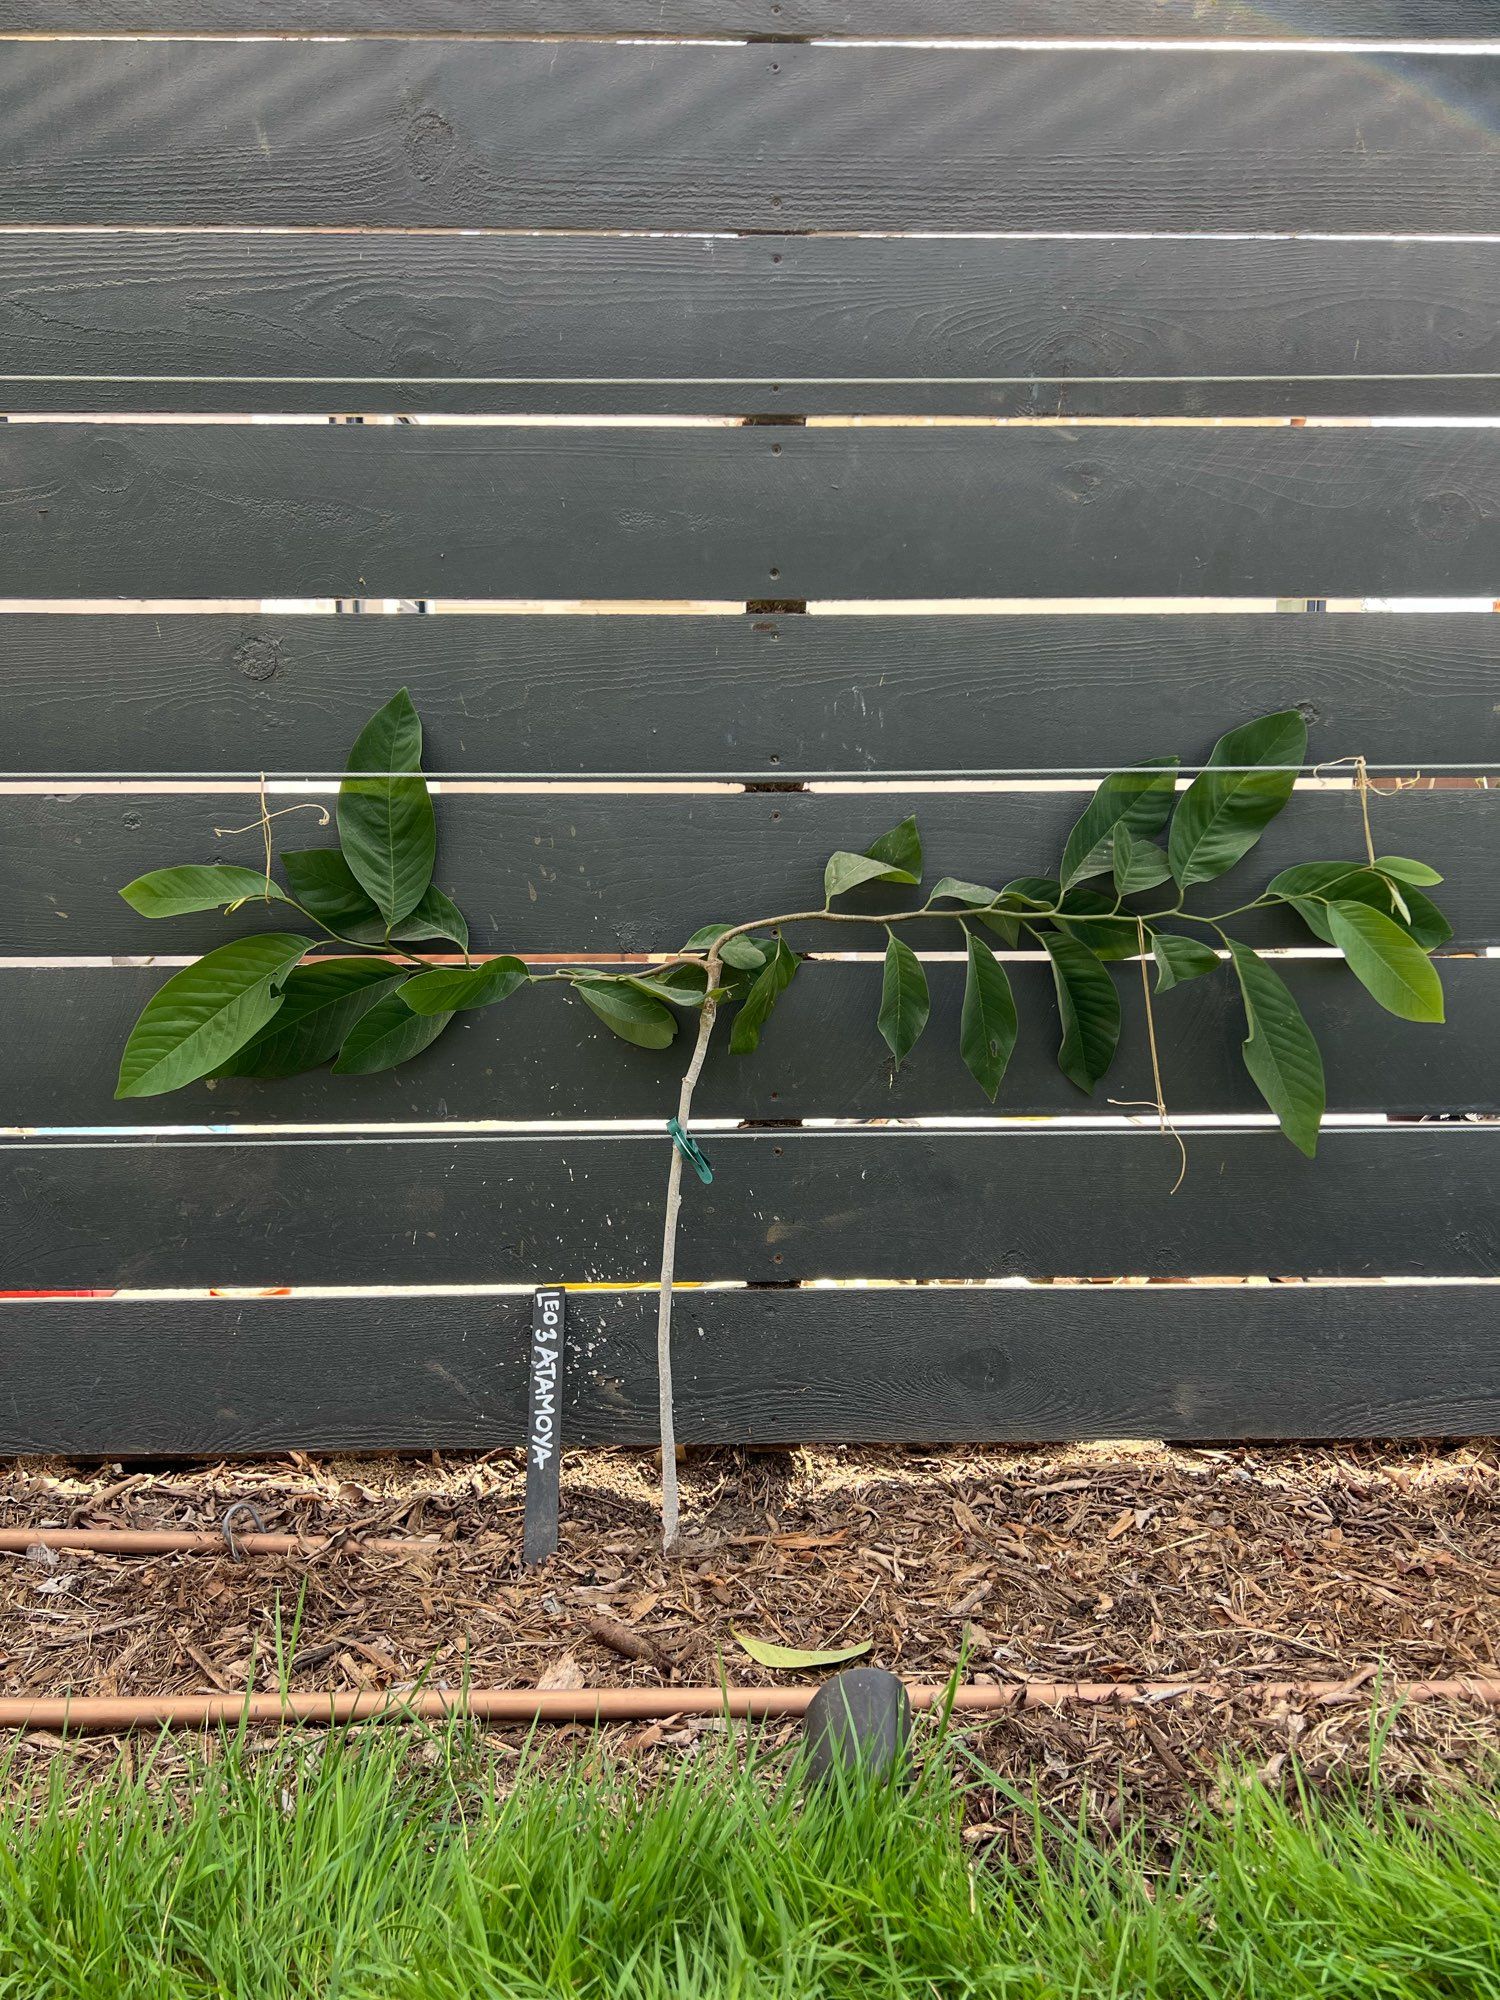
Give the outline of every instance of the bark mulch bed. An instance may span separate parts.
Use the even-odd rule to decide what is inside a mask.
[[[1107,1830],[1135,1805],[1170,1820],[1216,1786],[1225,1756],[1249,1759],[1267,1783],[1371,1777],[1373,1737],[1381,1782],[1416,1796],[1468,1776],[1494,1776],[1500,1715],[1458,1702],[1391,1707],[1381,1681],[1496,1672],[1500,1651],[1500,1457],[1485,1444],[1203,1449],[1112,1443],[1059,1449],[805,1449],[787,1453],[695,1452],[683,1467],[685,1538],[670,1562],[658,1549],[653,1460],[647,1454],[583,1452],[565,1458],[562,1549],[540,1572],[519,1566],[523,1471],[519,1453],[423,1460],[311,1458],[194,1468],[81,1467],[33,1460],[0,1467],[0,1526],[214,1528],[233,1501],[252,1501],[269,1530],[344,1536],[329,1550],[291,1557],[112,1557],[89,1553],[0,1555],[0,1694],[147,1694],[275,1687],[278,1654],[292,1689],[398,1688],[418,1680],[501,1686],[775,1681],[739,1648],[735,1630],[798,1646],[874,1645],[870,1659],[912,1678],[946,1679],[964,1653],[972,1679],[1122,1680],[1213,1677],[1245,1692],[1130,1709],[1084,1708],[1010,1716],[967,1732],[977,1754],[1049,1805]],[[599,1751],[649,1765],[710,1740],[723,1724],[685,1720],[610,1730]],[[1251,1685],[1271,1677],[1355,1681],[1346,1698],[1323,1708],[1269,1703]],[[84,1773],[119,1754],[118,1742],[88,1738],[67,1748]],[[976,1836],[1015,1822],[1009,1807],[978,1802]],[[360,1547],[370,1535],[434,1541],[394,1555]],[[58,1738],[31,1737],[17,1769],[60,1754]],[[577,1751],[591,1731],[554,1731],[546,1748]]]

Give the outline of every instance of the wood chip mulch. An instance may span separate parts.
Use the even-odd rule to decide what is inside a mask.
[[[786,1453],[694,1452],[683,1467],[685,1537],[670,1562],[659,1551],[653,1458],[639,1453],[578,1452],[565,1458],[562,1548],[541,1571],[519,1566],[523,1473],[519,1453],[425,1460],[308,1458],[195,1468],[81,1467],[32,1460],[0,1465],[0,1526],[215,1528],[231,1503],[251,1501],[269,1530],[341,1537],[330,1549],[287,1557],[129,1557],[40,1551],[0,1555],[0,1695],[148,1694],[274,1687],[279,1644],[292,1689],[402,1688],[418,1680],[481,1686],[766,1683],[779,1679],[744,1655],[736,1631],[799,1647],[873,1644],[869,1659],[911,1678],[945,1679],[964,1655],[970,1678],[1104,1681],[1212,1677],[1246,1692],[1129,1709],[1075,1707],[1006,1717],[968,1732],[971,1747],[1012,1782],[1106,1830],[1136,1806],[1171,1819],[1216,1787],[1226,1755],[1251,1762],[1266,1783],[1368,1776],[1373,1721],[1379,1723],[1381,1781],[1417,1796],[1466,1776],[1495,1777],[1500,1712],[1450,1702],[1391,1707],[1381,1682],[1500,1672],[1500,1456],[1485,1444],[1204,1449],[1116,1443],[1056,1449],[804,1449]],[[712,1739],[724,1725],[685,1719],[610,1730],[600,1750],[649,1765]],[[1348,1698],[1328,1708],[1268,1703],[1251,1685],[1270,1678],[1355,1680]],[[115,1757],[119,1744],[90,1738],[67,1748],[85,1772]],[[17,1770],[61,1753],[58,1738],[31,1737]],[[1002,1800],[975,1806],[980,1838],[1008,1817]],[[576,1751],[592,1733],[555,1731],[547,1748]],[[372,1552],[368,1537],[412,1538],[410,1551]]]

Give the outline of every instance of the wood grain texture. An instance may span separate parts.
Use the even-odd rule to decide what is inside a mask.
[[[930,874],[997,882],[1053,869],[1088,792],[925,792],[894,789],[869,793],[447,794],[440,796],[437,880],[467,914],[476,949],[558,953],[671,951],[703,923],[820,906],[825,858],[836,849],[860,849],[911,811],[920,816]],[[256,793],[248,788],[222,794],[138,792],[0,795],[0,876],[8,887],[3,956],[194,953],[253,929],[285,929],[286,912],[242,910],[229,922],[215,913],[147,922],[120,900],[117,888],[151,868],[225,859],[255,865],[261,850],[253,833],[216,840],[213,826],[239,827],[256,818]],[[1373,809],[1381,851],[1423,858],[1446,877],[1439,896],[1462,949],[1500,940],[1500,885],[1493,865],[1500,789],[1382,793]],[[1189,893],[1189,908],[1213,913],[1246,901],[1279,869],[1302,860],[1363,855],[1358,803],[1352,788],[1299,793],[1236,874]],[[1309,944],[1298,920],[1262,912],[1242,921],[1249,942]],[[282,844],[301,848],[329,841],[309,814],[280,823]],[[884,948],[878,927],[839,932],[842,948]],[[827,925],[796,940],[807,948],[830,949]],[[874,890],[859,908],[898,908]]]
[[[1179,1152],[1167,1135],[1142,1131],[1074,1132],[1039,1125],[956,1133],[871,1129],[835,1134],[795,1131],[713,1135],[714,1184],[690,1190],[678,1253],[678,1279],[802,1280],[823,1277],[1277,1276],[1492,1275],[1500,1258],[1500,1126],[1416,1125],[1324,1132],[1315,1162],[1268,1130],[1193,1137],[1188,1176],[1174,1195]],[[503,1140],[101,1143],[0,1148],[0,1264],[11,1287],[648,1282],[658,1270],[669,1140],[571,1137]]]
[[[704,412],[718,414],[894,412],[1020,414],[1486,413],[1500,407],[1500,246],[1489,242],[1001,241],[771,237],[703,239],[181,234],[82,236],[66,233],[0,236],[0,408],[35,410]]]
[[[839,599],[997,596],[1493,594],[1500,571],[1500,430],[1124,427],[995,429],[591,428],[112,425],[0,426],[0,596],[730,599]]]
[[[1496,22],[1488,0],[1276,0],[1274,11],[1250,0],[593,0],[567,20],[568,33],[647,35],[1056,36],[1136,36],[1364,39],[1381,37],[1465,40],[1492,36]],[[11,0],[4,19],[8,31],[203,33],[475,33],[556,34],[560,25],[555,0],[280,0],[272,7],[235,0]]]
[[[0,221],[22,223],[335,225],[568,229],[795,230],[859,229],[1489,231],[1500,224],[1500,64],[1484,56],[1017,50],[417,42],[117,43],[12,43],[0,79]]]
[[[147,1103],[112,1099],[120,1052],[133,1021],[164,975],[152,969],[24,970],[0,966],[0,1013],[13,1046],[28,1052],[5,1091],[4,1120],[13,1126],[282,1125],[488,1118],[519,1119],[661,1118],[672,1100],[687,1052],[680,1044],[663,1053],[625,1049],[578,1004],[551,990],[521,994],[505,1011],[462,1014],[434,1047],[402,1071],[357,1078],[321,1071],[294,1081],[224,1080]],[[780,1004],[759,1057],[732,1057],[721,1034],[694,1100],[698,1118],[878,1117],[986,1114],[992,1109],[958,1058],[962,965],[929,964],[933,1014],[923,1040],[895,1074],[875,1025],[880,993],[880,965],[810,965]],[[1281,966],[1324,1049],[1331,1111],[1500,1112],[1500,1084],[1492,1052],[1500,1042],[1500,964],[1479,958],[1441,961],[1448,1020],[1441,1029],[1401,1022],[1381,1012],[1342,967],[1326,960]],[[1023,1030],[994,1111],[1012,1115],[1070,1115],[1153,1098],[1138,967],[1126,964],[1115,974],[1124,1016],[1122,1057],[1092,1099],[1083,1096],[1055,1067],[1058,1027],[1050,970],[1013,959],[1007,965]],[[1163,1075],[1174,1114],[1263,1112],[1240,1059],[1245,1021],[1228,971],[1162,996],[1154,1011],[1166,1045]]]
[[[429,768],[450,773],[669,775],[685,771],[777,782],[806,773],[1103,769],[1175,749],[1199,759],[1225,727],[1247,716],[1299,705],[1312,724],[1312,756],[1359,751],[1375,764],[1500,766],[1500,619],[1464,614],[875,617],[104,615],[0,615],[0,674],[10,726],[2,757],[12,773],[338,770],[382,691],[406,684],[424,720]]]
[[[1492,1292],[1482,1287],[1081,1288],[682,1294],[677,1307],[675,1387],[678,1436],[694,1444],[841,1442],[981,1443],[1155,1436],[1174,1439],[1485,1435],[1500,1423]],[[231,1456],[302,1450],[487,1450],[524,1441],[528,1299],[0,1303],[0,1348],[7,1360],[7,1393],[0,1405],[0,1454]],[[579,1294],[569,1300],[570,1363],[562,1429],[570,1444],[650,1446],[655,1432],[654,1307],[649,1297]]]

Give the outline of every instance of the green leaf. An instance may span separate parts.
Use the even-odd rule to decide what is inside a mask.
[[[1152,951],[1157,967],[1157,992],[1164,992],[1177,985],[1217,970],[1221,962],[1214,950],[1197,940],[1170,933],[1155,932],[1152,937]]]
[[[172,976],[150,1000],[133,1027],[122,1055],[116,1097],[120,1099],[163,1094],[210,1073],[265,1027],[281,1005],[280,988],[288,973],[314,941],[288,933],[270,933],[234,941],[216,949]]]
[[[788,1670],[808,1669],[839,1664],[862,1656],[870,1651],[872,1642],[868,1640],[846,1648],[829,1650],[809,1650],[784,1646],[745,1635],[731,1627],[734,1638],[752,1660],[768,1668]]]
[[[1183,889],[1218,876],[1238,862],[1258,840],[1264,828],[1290,799],[1297,775],[1296,768],[1220,768],[1233,767],[1301,766],[1306,760],[1307,726],[1299,711],[1287,710],[1254,721],[1220,737],[1207,763],[1177,803],[1170,830],[1168,851],[1173,876]]]
[[[892,869],[885,863],[873,857],[839,850],[831,856],[825,866],[824,880],[825,902],[830,902],[836,897],[861,884],[874,881],[914,884],[919,878],[908,872]]]
[[[122,888],[118,893],[138,913],[147,918],[159,918],[230,906],[250,899],[286,901],[283,890],[261,873],[226,864],[172,866],[144,874]]]
[[[1111,871],[1114,861],[1114,833],[1119,826],[1140,835],[1155,832],[1165,824],[1172,807],[1178,762],[1177,758],[1159,758],[1110,774],[1098,787],[1090,803],[1068,836],[1059,877],[1064,889],[1086,877]]]
[[[990,948],[971,931],[967,935],[968,961],[960,1027],[960,1051],[963,1062],[993,1103],[1009,1062],[1017,1034],[1017,1014],[1008,976]]]
[[[1002,897],[1013,907],[1023,910],[1028,906],[1041,906],[1049,909],[1061,901],[1061,887],[1058,879],[1036,876],[1024,876],[1010,880],[1001,891]]]
[[[1100,960],[1113,961],[1136,957],[1140,950],[1140,936],[1134,916],[1115,914],[1116,901],[1114,897],[1086,887],[1074,887],[1064,894],[1061,913],[1051,920],[1062,930],[1079,938]],[[1069,921],[1088,915],[1089,921]]]
[[[499,956],[471,966],[434,968],[406,980],[400,990],[401,1001],[415,1013],[425,1017],[468,1009],[481,1008],[503,1001],[531,979],[524,962],[512,956]]]
[[[876,881],[912,885],[920,881],[922,866],[922,845],[915,818],[910,816],[896,827],[881,836],[863,853],[840,851],[831,856],[824,868],[825,902],[863,883]]]
[[[1058,1057],[1059,1068],[1079,1088],[1090,1092],[1112,1063],[1120,1031],[1120,1007],[1113,979],[1093,951],[1077,939],[1066,934],[1048,932],[1042,940],[1051,960],[1063,1031]]]
[[[1331,901],[1358,901],[1389,915],[1393,910],[1391,884],[1382,876],[1355,862],[1321,862],[1301,864],[1283,871],[1268,884],[1268,891],[1284,895],[1313,934],[1325,943],[1334,943],[1327,907]],[[1439,908],[1417,888],[1404,890],[1405,916],[1397,912],[1394,917],[1423,950],[1430,952],[1453,936],[1452,928]]]
[[[731,939],[720,951],[720,962],[740,970],[759,971],[774,952],[774,941],[743,936]],[[727,932],[738,927],[727,924],[713,924],[700,928],[686,943],[684,950],[706,950]]]
[[[1441,884],[1444,878],[1440,873],[1425,863],[1398,856],[1383,856],[1377,858],[1374,864],[1375,870],[1411,886],[1428,887]]]
[[[436,846],[435,816],[426,783],[420,775],[422,726],[406,690],[402,688],[364,727],[351,750],[347,768],[351,772],[393,774],[346,778],[341,786],[338,805],[338,829],[342,850],[356,879],[375,904],[388,927],[414,912],[431,882]]]
[[[350,1032],[333,1067],[335,1075],[365,1075],[391,1069],[417,1055],[434,1042],[452,1020],[451,1012],[420,1016],[407,1005],[400,985],[370,1007]]]
[[[1323,1063],[1318,1047],[1286,983],[1250,947],[1231,939],[1227,941],[1241,989],[1249,1032],[1242,1051],[1246,1069],[1286,1135],[1304,1154],[1313,1158],[1326,1099]]]
[[[354,941],[384,941],[385,926],[378,910],[352,873],[341,851],[336,846],[283,852],[279,858],[296,902],[329,930]]]
[[[758,1046],[765,1023],[780,997],[797,973],[801,960],[778,936],[774,955],[755,979],[736,1016],[731,1033],[730,1053],[741,1054],[753,1052]]]
[[[575,980],[571,988],[615,1035],[636,1047],[655,1050],[668,1047],[678,1033],[678,1022],[667,1006],[629,983],[597,980]]]
[[[638,990],[675,1006],[694,1008],[702,1005],[707,989],[706,967],[701,964],[679,964],[658,972],[651,972],[631,977],[629,983]]]
[[[917,956],[903,940],[891,933],[885,955],[878,1027],[898,1066],[905,1059],[925,1028],[930,1013],[930,996],[925,972]]]
[[[944,876],[931,891],[929,901],[952,900],[974,910],[983,924],[1001,937],[1006,944],[1013,947],[1018,941],[1019,927],[1016,917],[1002,909],[991,907],[1003,901],[1004,892],[959,879]]]
[[[466,954],[469,948],[469,931],[465,918],[448,896],[433,885],[429,885],[421,899],[409,915],[393,926],[392,935],[395,940],[410,942],[439,938],[456,943]]]
[[[930,893],[929,902],[952,900],[973,908],[989,906],[1000,902],[1001,892],[981,885],[945,876],[939,880]]]
[[[1428,956],[1396,922],[1360,901],[1332,902],[1329,915],[1333,940],[1342,950],[1352,972],[1385,1010],[1403,1019],[1440,1023],[1444,1018],[1443,994],[1439,977]]]
[[[978,920],[1002,939],[1009,948],[1018,944],[1020,927],[1018,919],[1002,912],[986,910],[978,913]]]
[[[871,858],[883,861],[891,871],[890,880],[919,882],[923,867],[923,847],[915,816],[909,816],[896,826],[873,841],[864,853]]]
[[[1118,896],[1137,894],[1155,887],[1170,878],[1171,870],[1167,854],[1154,843],[1133,834],[1128,826],[1122,823],[1116,829],[1113,839],[1113,875]]]
[[[212,1073],[217,1077],[279,1078],[310,1070],[333,1060],[357,1020],[405,976],[388,963],[376,958],[342,958],[316,961],[294,967],[283,984],[281,1005],[267,1026]]]

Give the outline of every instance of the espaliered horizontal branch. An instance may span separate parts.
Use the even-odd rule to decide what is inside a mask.
[[[1226,967],[1236,982],[1246,1025],[1244,1066],[1289,1140],[1313,1155],[1326,1102],[1322,1054],[1282,976],[1229,925],[1278,905],[1294,913],[1318,942],[1333,945],[1380,1006],[1405,1020],[1441,1022],[1444,996],[1430,955],[1453,933],[1427,893],[1442,877],[1420,860],[1375,854],[1362,761],[1356,763],[1364,855],[1283,867],[1256,895],[1210,912],[1189,907],[1189,896],[1242,861],[1290,798],[1307,753],[1306,721],[1291,709],[1231,729],[1180,794],[1176,757],[1159,757],[1108,775],[1067,837],[1055,872],[988,884],[943,875],[921,894],[926,862],[916,818],[826,860],[821,900],[763,916],[704,925],[670,956],[616,973],[585,965],[533,972],[518,956],[472,957],[466,918],[434,881],[438,839],[432,798],[421,772],[422,725],[404,688],[375,714],[355,741],[337,803],[338,845],[275,851],[273,821],[318,806],[291,806],[222,832],[261,840],[261,868],[224,864],[167,867],[139,877],[120,893],[143,916],[162,918],[260,903],[306,921],[315,931],[267,931],[220,946],[169,978],[143,1010],[123,1050],[117,1097],[150,1097],[221,1076],[285,1077],[331,1065],[337,1075],[371,1075],[420,1056],[461,1012],[497,1006],[526,985],[560,984],[623,1042],[657,1052],[673,1044],[685,1013],[697,1024],[673,1119],[657,1328],[666,1541],[677,1530],[669,1324],[684,1160],[707,1182],[713,1171],[689,1133],[694,1094],[720,1013],[733,1009],[730,1051],[751,1054],[804,961],[785,933],[820,925],[886,934],[877,1029],[899,1067],[928,1027],[927,974],[909,938],[961,941],[967,959],[959,1054],[986,1099],[997,1099],[1017,1037],[1017,1011],[1009,977],[990,940],[1039,946],[1050,964],[1060,1023],[1059,1068],[1081,1091],[1094,1091],[1116,1058],[1122,1018],[1110,962],[1139,961],[1157,1114],[1168,1125],[1152,998]]]

